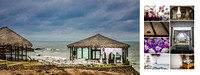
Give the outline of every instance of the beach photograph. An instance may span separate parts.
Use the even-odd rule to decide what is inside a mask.
[[[140,75],[140,49],[139,28],[140,30],[139,21],[140,1],[138,0],[81,0],[24,0],[18,1],[14,0],[0,0],[0,68],[0,74],[5,75]],[[167,40],[168,42],[168,38],[163,38],[160,40]],[[167,53],[169,52],[165,51]]]

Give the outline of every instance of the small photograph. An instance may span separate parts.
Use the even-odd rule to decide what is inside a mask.
[[[167,37],[155,37],[157,38],[153,37],[148,37],[150,38],[144,38],[144,53],[169,53],[169,38]]]
[[[174,54],[193,54],[194,52],[194,21],[174,21],[170,22],[171,24],[170,28],[171,27],[170,41],[171,53]]]
[[[169,22],[144,22],[144,37],[169,37]]]
[[[170,16],[171,20],[194,20],[194,6],[171,6],[170,9]]]
[[[170,60],[169,54],[163,53],[159,54],[145,54],[144,57],[144,69],[160,70],[165,70],[169,69],[169,65],[170,67],[169,62],[170,64],[169,59]]]
[[[183,54],[185,55],[179,54],[171,54],[170,59],[170,68],[173,69],[194,69],[194,55],[188,54]]]
[[[161,5],[163,6],[153,5],[148,5],[144,6],[144,21],[169,21],[169,13],[170,11],[169,6]]]

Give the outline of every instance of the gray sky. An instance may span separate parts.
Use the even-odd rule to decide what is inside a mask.
[[[99,33],[110,38],[121,41],[139,41],[139,0],[19,0],[0,0],[0,27],[7,26],[30,41],[75,41],[83,39],[94,35]]]

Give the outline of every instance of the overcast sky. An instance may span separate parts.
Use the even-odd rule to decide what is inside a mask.
[[[7,26],[30,41],[77,41],[94,35],[99,33],[110,38],[121,41],[139,41],[139,0],[0,0],[0,27]]]

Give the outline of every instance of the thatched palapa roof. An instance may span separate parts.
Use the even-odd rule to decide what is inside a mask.
[[[5,45],[20,46],[32,46],[32,43],[27,40],[18,34],[7,27],[4,27],[0,28],[0,45]]]
[[[79,42],[72,43],[67,45],[67,47],[86,47],[101,48],[120,48],[125,47],[126,48],[130,47],[130,45],[117,41],[104,36],[99,34],[97,34],[93,36],[85,39],[83,40],[77,41]]]

